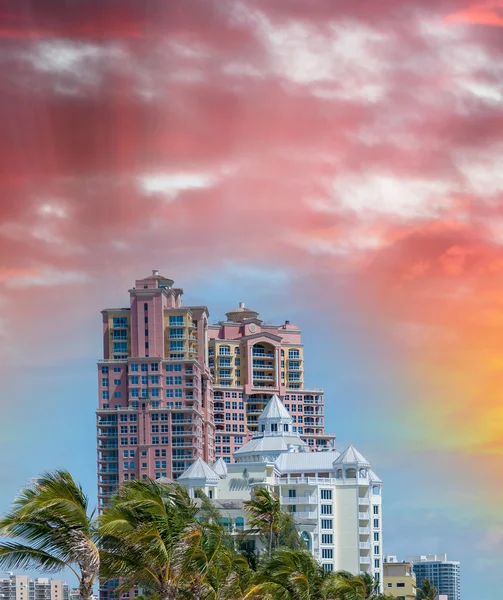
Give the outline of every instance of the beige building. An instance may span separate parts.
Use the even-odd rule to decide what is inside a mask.
[[[69,592],[68,585],[61,580],[57,580],[46,578],[41,578],[31,579],[26,575],[19,575],[9,574],[9,578],[0,578],[0,600],[69,600]]]
[[[416,577],[413,571],[413,565],[409,562],[398,562],[396,557],[386,557],[384,561],[384,567],[383,571],[384,581],[384,589],[385,593],[400,600],[409,600],[417,597],[416,589]]]

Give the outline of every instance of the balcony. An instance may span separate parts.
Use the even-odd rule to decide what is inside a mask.
[[[318,504],[318,497],[315,495],[309,495],[311,496],[291,497],[281,497],[281,504],[286,505],[297,505],[314,504]]]
[[[274,354],[273,352],[269,352],[265,353],[264,352],[252,351],[252,357],[261,357],[274,358]]]
[[[224,423],[224,419],[222,418],[214,418],[214,423]]]
[[[171,334],[167,337],[171,340],[183,340],[187,339],[187,336],[184,334],[175,334],[171,335]]]
[[[369,505],[369,496],[365,496],[363,497],[359,497],[358,500],[359,505]]]
[[[269,375],[255,375],[254,373],[253,378],[254,382],[255,380],[274,381],[275,379],[275,378],[273,374]]]
[[[362,535],[368,535],[370,534],[370,530],[369,527],[359,527],[359,534]]]
[[[117,441],[113,442],[107,442],[105,443],[100,441],[100,442],[98,445],[98,449],[117,449],[118,447],[118,443]]]
[[[369,520],[369,513],[367,512],[359,512],[359,520]]]
[[[171,445],[172,445],[173,448],[191,448],[195,446],[195,444],[191,442],[175,443],[174,439]]]
[[[253,370],[275,370],[275,365],[273,364],[258,364],[257,361],[253,361]]]
[[[113,468],[109,467],[103,467],[99,469],[99,473],[102,474],[107,473],[111,473],[115,474],[118,473],[118,469],[117,467]]]
[[[362,556],[360,556],[360,564],[370,564],[370,557]]]
[[[371,546],[370,542],[359,542],[359,549],[362,550],[370,550]]]
[[[172,419],[172,425],[187,424],[192,424],[192,419]]]
[[[291,514],[294,518],[303,519],[316,519],[317,517],[317,513],[313,511],[308,511],[310,512],[299,512],[291,513]]]

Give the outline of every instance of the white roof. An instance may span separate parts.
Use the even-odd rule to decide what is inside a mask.
[[[350,445],[334,462],[334,464],[341,464],[360,465],[370,467],[370,464],[367,460],[354,446]]]
[[[194,463],[179,476],[178,480],[188,480],[190,479],[199,480],[203,479],[207,482],[214,482],[216,483],[220,481],[220,477],[203,459],[199,457]]]
[[[265,420],[286,420],[291,421],[292,417],[291,416],[283,404],[278,396],[275,393],[271,398],[261,414],[258,419],[259,423]]]
[[[275,462],[275,464],[281,473],[297,472],[295,473],[317,472],[321,471],[328,472],[333,471],[333,462],[339,457],[340,453],[335,451],[327,451],[323,452],[288,452],[280,455]]]
[[[275,453],[288,451],[289,446],[302,447],[306,446],[305,442],[297,436],[277,435],[273,436],[269,435],[255,438],[251,440],[234,452],[234,456],[249,455],[249,454],[271,452]]]
[[[227,474],[227,465],[223,459],[219,458],[212,466],[212,470],[220,476],[220,478],[225,478]]]
[[[376,483],[383,483],[382,480],[374,471],[370,470],[368,475],[371,482]]]

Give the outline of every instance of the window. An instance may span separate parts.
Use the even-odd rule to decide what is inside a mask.
[[[405,587],[405,583],[403,582],[398,582],[396,586],[398,587],[396,588],[403,588]]]
[[[169,318],[169,325],[172,326],[180,326],[184,324],[184,319],[183,315],[171,315]]]
[[[291,359],[296,359],[300,358],[300,355],[299,350],[295,349],[293,349],[288,351],[288,358]]]
[[[229,346],[220,346],[219,349],[219,355],[222,356],[226,356],[231,354]]]
[[[151,383],[155,385],[159,384],[159,376],[157,375],[152,375],[151,378]]]
[[[101,369],[101,373],[104,374],[108,374],[109,370],[108,366],[102,366]]]
[[[137,445],[138,441],[137,443],[137,437],[131,437],[130,440],[130,445]]]
[[[114,342],[113,345],[113,352],[116,353],[126,353],[127,351],[127,342]]]
[[[139,397],[139,389],[135,388],[137,389],[131,389],[131,397],[135,398]]]
[[[322,544],[333,544],[333,534],[322,534]]]
[[[141,372],[148,372],[148,365],[149,364],[145,363],[141,365]]]
[[[147,311],[148,309],[148,303],[144,303],[144,310]]]
[[[158,363],[151,363],[151,371],[156,372],[160,371],[159,370],[159,366]]]
[[[176,376],[175,375],[174,380],[175,385],[182,385],[182,376]]]
[[[148,390],[147,388],[143,388],[141,391],[141,397],[144,398],[148,398]]]
[[[107,378],[102,378],[102,386],[104,387],[108,387],[109,385],[109,379]]]
[[[374,532],[374,542],[379,542],[379,536],[380,536],[379,532]]]
[[[380,559],[375,559],[374,562],[374,568],[380,568]]]
[[[326,548],[322,549],[322,559],[333,559],[333,549],[324,549]]]
[[[109,399],[109,391],[107,390],[103,390],[102,393],[102,399],[107,400]]]
[[[173,376],[167,376],[166,379],[166,385],[173,385]]]
[[[136,385],[139,384],[139,376],[135,375],[136,376],[131,376],[131,383],[132,385]]]
[[[235,361],[235,365],[236,367],[240,366],[240,358],[237,358],[236,356]]]
[[[378,515],[379,513],[379,507],[378,505],[374,505],[373,508],[373,513],[374,515]]]
[[[321,528],[324,529],[329,529],[329,530],[333,529],[333,520],[331,519],[322,519],[321,522]]]
[[[331,563],[327,564],[323,564],[323,569],[324,571],[329,572],[333,571],[333,564],[329,564]]]
[[[152,439],[152,445],[158,445],[159,443],[159,437],[157,436],[153,436]]]
[[[148,377],[149,376],[145,375],[141,377],[141,384],[144,385],[148,385]]]
[[[153,388],[152,387],[151,392],[152,397],[159,397],[160,388]]]
[[[379,519],[374,519],[373,522],[373,527],[375,528],[379,528]]]
[[[115,392],[114,393],[114,398],[119,399],[122,397],[122,393],[119,391]]]
[[[175,389],[175,398],[182,398],[182,392],[183,392],[181,388],[179,389]]]
[[[328,489],[322,489],[321,492],[321,499],[324,500],[332,500],[332,490]]]
[[[332,512],[333,508],[332,505],[322,504],[321,507],[321,514],[326,515],[331,515],[334,513]]]
[[[296,498],[296,489],[290,489],[289,488],[288,493],[289,498]]]
[[[375,545],[374,548],[374,554],[380,554],[380,547],[377,545]]]

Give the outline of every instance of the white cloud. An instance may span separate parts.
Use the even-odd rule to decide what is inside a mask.
[[[139,187],[146,196],[163,196],[170,200],[174,200],[179,193],[187,190],[202,189],[212,187],[217,180],[216,177],[207,173],[173,173],[169,174],[155,174],[143,175],[137,178]]]
[[[405,218],[415,218],[434,217],[440,215],[442,211],[450,206],[450,200],[446,196],[452,189],[451,183],[440,180],[402,179],[380,174],[354,174],[342,174],[335,177],[327,184],[330,199],[324,202],[319,200],[315,208],[321,212],[338,212],[342,209],[358,211],[364,218],[367,213],[384,214]]]
[[[54,90],[58,93],[69,95],[77,95],[88,89],[99,86],[108,72],[112,67],[117,70],[128,67],[131,59],[123,46],[115,42],[95,43],[55,39],[40,41],[34,44],[32,50],[23,54],[25,60],[29,62],[36,71],[56,77],[53,83]]]
[[[467,184],[467,191],[485,197],[489,197],[497,194],[503,191],[503,170],[501,166],[503,163],[503,144],[499,144],[483,149],[458,151],[454,155],[454,162],[464,176]]]
[[[41,216],[46,216],[59,218],[61,219],[66,218],[67,214],[65,208],[60,205],[52,203],[45,203],[38,206],[37,213]]]
[[[49,268],[43,268],[41,269],[26,269],[22,270],[6,269],[0,270],[0,282],[4,283],[6,287],[11,289],[38,286],[48,287],[65,285],[82,284],[90,280],[90,278],[86,273],[75,271],[68,271]]]
[[[387,87],[385,76],[388,67],[383,59],[379,58],[377,49],[389,42],[390,38],[370,28],[355,22],[338,22],[327,26],[324,34],[318,29],[299,22],[291,22],[281,26],[272,24],[263,16],[256,20],[256,26],[263,39],[264,46],[269,50],[271,67],[276,74],[300,85],[324,84],[313,88],[314,93],[319,97],[330,99],[336,98],[346,100],[360,99],[369,102],[376,102],[386,95]]]

